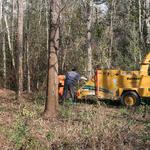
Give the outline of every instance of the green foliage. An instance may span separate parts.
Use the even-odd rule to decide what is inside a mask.
[[[92,62],[93,68],[98,65],[102,68],[115,68],[116,66],[126,70],[132,69],[136,69],[140,66],[137,65],[140,60],[148,51],[149,46],[145,43],[147,34],[147,31],[145,23],[145,11],[144,1],[141,1],[142,10],[141,13],[142,18],[143,41],[141,41],[139,31],[139,6],[138,1],[132,0],[106,0],[98,0],[97,2],[103,3],[102,8],[93,6],[93,15],[91,27],[92,38],[91,42],[93,59]],[[47,24],[49,20],[48,2],[49,1],[39,1],[29,0],[25,9],[24,14],[24,61],[24,89],[27,90],[27,73],[26,46],[27,34],[29,38],[29,68],[31,76],[31,86],[33,91],[41,90],[45,90],[46,86],[47,60],[48,32],[49,25]],[[82,74],[87,75],[87,39],[87,1],[82,1],[78,0],[76,1],[69,1],[66,3],[62,0],[62,7],[65,6],[61,11],[60,32],[60,50],[58,51],[59,65],[59,73],[64,73],[72,68],[72,64],[76,64],[79,68],[79,70]],[[12,1],[3,2],[3,9],[8,18],[8,24],[11,35],[13,35],[11,31],[14,31],[14,37],[9,40],[13,43],[13,47],[15,58],[17,58],[17,42],[16,38],[17,28],[17,14],[14,15],[14,26],[11,26],[12,22]],[[7,69],[7,86],[15,91],[17,86],[16,81],[16,71],[12,68],[11,55],[8,44],[7,33],[6,34],[6,55],[7,59],[6,63]],[[0,55],[0,86],[3,86],[3,55]],[[45,98],[39,95],[36,102],[44,104]],[[100,10],[104,7],[106,7],[105,11]],[[16,5],[15,8],[15,12],[17,12]],[[112,46],[111,43],[111,39],[113,39]],[[2,49],[2,45],[1,43],[0,49]],[[108,65],[109,60],[111,66]],[[5,30],[5,24],[3,24],[4,28]],[[2,17],[2,23],[4,20]],[[2,31],[2,37],[4,32]],[[111,56],[109,55],[111,50]]]
[[[46,150],[45,146],[41,144],[41,142],[35,138],[33,137],[29,137],[26,142],[25,149],[30,150],[36,149],[37,150]]]
[[[124,107],[119,110],[121,114],[121,115],[125,116],[129,115],[129,113],[127,109],[127,108]]]
[[[35,103],[38,105],[44,105],[46,100],[46,95],[42,92],[37,92],[36,94],[35,92],[34,99]]]
[[[73,113],[71,108],[66,106],[62,106],[60,112],[59,111],[60,117],[61,117],[65,119],[70,118],[72,116],[72,112]]]
[[[49,130],[46,135],[46,139],[49,141],[53,140],[54,136],[54,133],[50,130]]]
[[[36,115],[34,111],[29,110],[25,107],[23,108],[21,113],[23,114],[21,115],[29,119],[30,118],[34,118],[35,114]]]
[[[27,122],[22,122],[21,120],[17,120],[17,121],[14,126],[14,129],[11,134],[11,140],[12,140],[14,144],[16,149],[18,149],[22,147],[25,143],[27,139],[29,129],[26,123]]]

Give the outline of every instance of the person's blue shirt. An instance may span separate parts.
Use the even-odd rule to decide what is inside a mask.
[[[70,85],[75,85],[80,79],[80,74],[75,71],[69,71],[68,73],[67,71],[66,78],[66,83]]]

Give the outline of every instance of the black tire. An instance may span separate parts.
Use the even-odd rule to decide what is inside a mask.
[[[124,92],[121,97],[121,104],[125,106],[132,107],[139,106],[141,102],[140,96],[135,92],[133,91],[126,91],[128,92]]]

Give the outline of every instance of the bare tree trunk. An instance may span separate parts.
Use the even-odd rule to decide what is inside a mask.
[[[146,8],[146,21],[147,31],[147,35],[146,42],[149,46],[150,42],[150,0],[146,0],[146,4],[145,2]]]
[[[3,49],[2,47],[3,53],[3,87],[6,88],[6,54],[5,41],[5,32],[3,35]]]
[[[112,55],[113,43],[113,10],[111,10],[111,18],[110,31],[110,45],[108,57],[109,63],[108,64],[108,68],[112,67],[111,66],[111,59]],[[113,4],[113,1],[112,2]]]
[[[90,0],[90,5],[88,1],[87,3],[87,38],[88,52],[88,64],[87,68],[88,72],[88,78],[91,79],[92,75],[92,54],[91,39],[91,31],[92,21],[92,17],[93,13],[92,15],[93,11],[92,13],[93,2],[94,1]]]
[[[0,0],[0,27],[2,30],[2,0]]]
[[[16,4],[16,0],[12,0],[12,33],[11,33],[11,47],[12,47],[12,51],[13,51],[13,58],[14,58],[14,28],[15,28],[14,25],[16,23],[14,21],[15,19],[14,19],[15,17],[14,17],[14,14],[15,14],[15,4]],[[14,61],[15,64],[15,61]],[[14,65],[16,65],[14,64]],[[15,66],[14,67],[15,67]]]
[[[2,48],[3,62],[3,87],[6,88],[6,52],[5,43],[6,45],[5,38],[5,33],[4,31],[2,35],[4,36],[2,37],[1,38],[3,47],[2,45]],[[3,2],[4,1],[0,0],[0,31],[2,31],[3,27],[3,23],[2,19],[3,15],[3,8],[2,4],[3,6]]]
[[[27,26],[26,24],[27,29],[26,44],[26,61],[27,65],[26,63],[27,67],[27,92],[30,93],[31,91],[31,79],[30,70],[29,55],[29,48],[30,50],[29,43],[29,29],[30,31],[29,23],[30,19],[29,21],[29,0],[26,1],[26,2],[28,13]]]
[[[5,21],[7,32],[8,44],[11,55],[12,59],[12,64],[15,69],[15,63],[14,54],[12,46],[11,37],[10,28],[9,30],[8,20],[6,15],[5,13],[4,18]],[[12,26],[12,28],[13,28],[13,27]]]
[[[46,0],[45,1],[46,15],[46,28],[47,42],[47,58],[48,58],[49,44],[49,8],[48,1]]]
[[[18,2],[19,6],[18,4],[19,8],[18,13],[18,35],[17,39],[18,53],[18,85],[17,98],[20,99],[21,94],[23,91],[23,0],[19,0]]]
[[[26,46],[26,52],[27,66],[27,90],[29,94],[31,91],[31,82],[30,69],[29,56],[29,42],[27,37],[27,40],[26,43],[27,41]]]
[[[49,118],[54,118],[57,116],[58,100],[58,56],[57,56],[59,45],[59,17],[60,5],[59,0],[58,1],[52,0],[50,0],[50,25],[49,42],[49,52],[48,65],[48,69],[47,86],[47,97],[45,107],[44,115]]]
[[[142,25],[142,20],[141,7],[142,7],[141,4],[141,0],[138,0],[139,6],[139,28],[140,40],[140,44],[141,46],[143,42],[143,38]],[[141,53],[141,49],[139,52],[139,57],[140,63],[142,58]]]

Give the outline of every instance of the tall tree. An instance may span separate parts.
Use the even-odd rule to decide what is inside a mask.
[[[5,40],[5,31],[3,34],[3,46],[2,50],[3,54],[3,87],[6,88],[6,49],[5,46],[6,48],[5,43],[6,43]]]
[[[87,39],[88,53],[88,62],[87,60],[88,64],[87,62],[88,68],[87,66],[88,74],[88,75],[89,80],[92,76],[92,54],[91,39],[92,41],[91,32],[92,24],[93,10],[92,12],[93,8],[92,10],[93,4],[93,0],[88,1],[90,0],[88,0],[87,3]]]
[[[145,2],[146,10],[146,21],[147,33],[146,42],[149,46],[150,44],[150,0],[146,0]]]
[[[49,7],[48,3],[49,4],[47,0],[45,0],[45,4],[46,14],[46,30],[47,40],[47,44],[46,42],[47,48],[46,46],[47,50],[47,59],[48,57],[49,43],[49,9],[48,5]]]
[[[138,1],[139,7],[139,30],[140,42],[141,46],[143,43],[143,37],[142,24],[142,9],[141,0]],[[142,55],[141,57],[141,51],[139,51],[139,56],[140,62],[142,58],[141,59]]]
[[[27,90],[29,94],[31,91],[31,79],[30,70],[29,55],[29,48],[30,50],[29,43],[29,37],[30,39],[29,35],[30,25],[29,27],[30,23],[29,25],[30,18],[29,13],[29,0],[26,0],[27,15],[27,19],[26,23],[27,21],[26,26],[27,30],[26,37],[26,58],[27,72]]]
[[[2,47],[3,61],[3,87],[6,88],[6,45],[5,36],[5,32],[4,30],[2,35],[4,36],[1,38],[2,42],[2,46],[1,49]],[[4,27],[3,26],[3,20],[2,22],[3,18],[2,20],[3,16],[3,13],[4,15],[3,10],[3,2],[4,1],[0,0],[0,31],[1,33]]]
[[[17,98],[19,99],[21,95],[21,94],[23,91],[23,18],[24,14],[23,9],[23,0],[19,0],[18,3],[18,8],[19,6],[18,11],[18,34],[17,38],[18,54],[18,83]]]
[[[113,32],[114,28],[113,30],[114,22],[113,24],[114,20],[115,12],[116,10],[115,9],[116,5],[115,7],[116,3],[115,0],[112,0],[111,5],[111,9],[110,24],[110,45],[108,57],[108,68],[110,68],[111,67],[112,57],[113,44],[114,40],[113,42],[114,34]]]
[[[47,95],[45,107],[44,115],[49,118],[54,118],[57,116],[58,98],[58,56],[57,56],[59,45],[59,24],[60,4],[59,0],[55,1],[56,0],[50,0],[50,22],[49,39],[49,53],[48,62],[48,66],[47,89]]]
[[[2,0],[0,0],[0,28],[2,32],[2,8],[3,4],[2,6]]]

